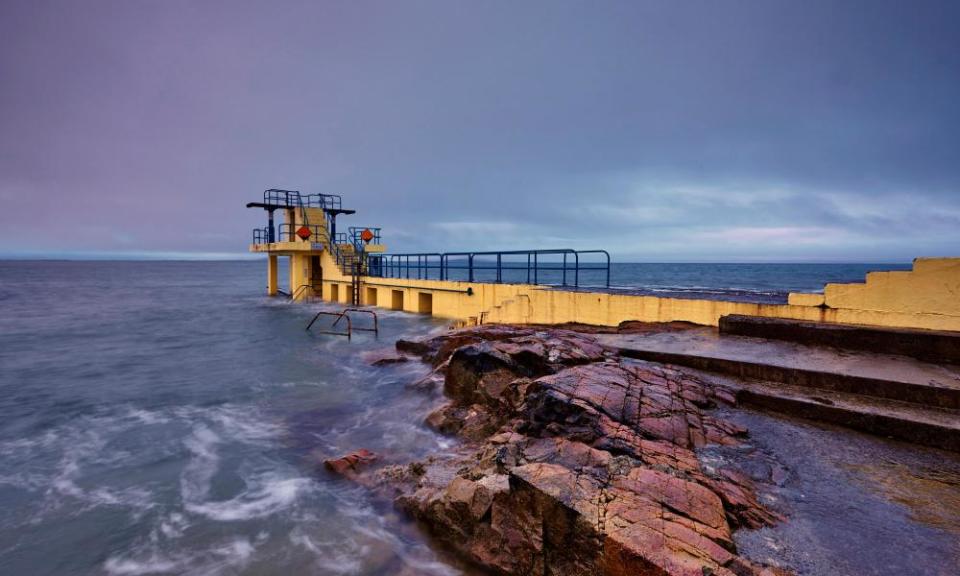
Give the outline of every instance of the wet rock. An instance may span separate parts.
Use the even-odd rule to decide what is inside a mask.
[[[445,377],[441,371],[434,370],[425,376],[406,385],[407,388],[430,394],[438,393],[442,391]]]
[[[387,348],[377,349],[362,353],[361,356],[364,361],[375,366],[385,366],[393,364],[404,363],[409,361],[410,357],[398,353],[395,349]]]
[[[409,358],[405,356],[395,355],[385,355],[371,361],[371,364],[375,366],[383,366],[408,362]]]
[[[377,455],[371,451],[365,449],[361,449],[338,458],[325,460],[324,465],[327,469],[336,474],[349,477],[353,476],[363,468],[376,461]]]
[[[415,473],[408,469],[383,483],[394,486],[397,506],[423,523],[439,539],[475,563],[502,574],[606,574],[757,576],[773,573],[737,555],[732,535],[734,529],[772,524],[780,519],[757,501],[751,477],[729,468],[703,466],[696,451],[708,446],[736,446],[748,431],[707,411],[732,400],[733,392],[717,384],[664,365],[621,359],[585,335],[567,331],[496,326],[459,331],[423,342],[420,355],[442,369],[444,391],[450,402],[427,417],[429,426],[465,441],[455,453],[419,463]]]
[[[494,341],[503,339],[514,338],[521,334],[532,334],[533,330],[503,325],[483,325],[454,331],[443,335],[420,341],[413,341],[401,339],[396,342],[396,349],[401,352],[419,356],[425,361],[435,366],[445,362],[456,349],[469,344]]]

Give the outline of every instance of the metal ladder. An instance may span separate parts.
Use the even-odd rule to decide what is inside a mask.
[[[352,262],[351,286],[352,296],[352,302],[354,306],[361,306],[360,295],[361,290],[360,273],[360,262],[358,258]]]

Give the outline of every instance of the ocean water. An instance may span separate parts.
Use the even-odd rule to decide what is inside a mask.
[[[445,448],[451,442],[420,425],[435,400],[404,387],[426,371],[418,364],[373,368],[362,352],[391,347],[399,335],[422,335],[445,328],[441,323],[420,316],[380,312],[381,336],[360,332],[352,339],[310,335],[303,330],[316,307],[263,298],[263,262],[4,262],[0,264],[0,516],[0,575],[82,574],[392,574],[455,574],[461,571],[437,557],[416,530],[370,500],[364,490],[330,475],[317,464],[323,459],[363,447],[399,461]]]
[[[765,303],[786,303],[788,292],[822,292],[825,283],[843,283],[864,282],[867,273],[873,271],[911,270],[911,264],[896,263],[882,264],[696,264],[646,264],[616,263],[611,265],[611,289],[620,292],[686,298],[725,299]],[[597,272],[590,272],[586,274],[586,284],[599,282]]]
[[[358,333],[353,340],[306,333],[303,328],[320,304],[301,305],[264,297],[264,262],[0,262],[0,523],[0,575],[71,574],[458,574],[465,569],[428,546],[423,534],[358,487],[328,474],[319,464],[324,459],[363,447],[376,451],[386,461],[404,461],[449,447],[452,441],[423,427],[423,418],[440,400],[406,388],[427,371],[418,363],[370,367],[368,352],[392,348],[396,338],[444,331],[444,323],[420,316],[380,311],[381,334]],[[816,290],[826,281],[859,281],[871,265],[615,265],[612,280],[619,289],[682,294],[699,292],[765,297],[793,290]]]

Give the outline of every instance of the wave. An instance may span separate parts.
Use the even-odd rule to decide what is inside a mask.
[[[270,474],[247,482],[254,486],[230,500],[186,504],[185,509],[189,512],[201,515],[216,521],[227,522],[246,520],[272,515],[288,508],[295,504],[301,494],[311,489],[313,480],[302,477],[283,478]]]
[[[186,453],[188,457],[180,474],[181,495],[184,502],[202,503],[208,494],[211,482],[220,467],[219,446],[228,442],[249,445],[267,445],[281,436],[284,428],[271,422],[253,408],[234,405],[211,407],[183,406],[174,408],[151,410],[129,406],[120,407],[107,414],[82,416],[46,430],[41,434],[0,443],[0,457],[3,463],[0,484],[34,495],[29,518],[9,516],[0,521],[0,526],[13,528],[24,522],[35,524],[52,515],[79,515],[102,507],[122,507],[137,517],[159,505],[154,487],[139,481],[129,471]],[[178,431],[184,428],[189,432],[185,438]]]
[[[656,285],[648,286],[620,285],[611,285],[609,289],[619,291],[638,291],[687,293],[685,292],[698,293],[706,293],[725,294],[729,293],[746,294],[769,295],[784,295],[788,293],[788,290],[767,290],[754,288],[738,287],[733,286],[729,287],[703,286],[660,286]]]
[[[208,495],[212,479],[218,470],[220,460],[216,445],[221,442],[221,437],[212,431],[205,425],[200,424],[194,427],[192,434],[184,442],[186,449],[191,453],[191,457],[182,471],[180,481],[182,498],[186,503],[201,501]]]
[[[105,561],[103,568],[108,574],[120,576],[138,576],[154,574],[181,574],[185,573],[198,574],[216,574],[229,571],[233,572],[246,566],[255,552],[255,544],[245,538],[235,538],[205,550],[191,552],[181,551],[165,554],[155,547],[127,557],[111,556]]]

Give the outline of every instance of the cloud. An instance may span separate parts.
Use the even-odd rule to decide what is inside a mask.
[[[536,248],[608,248],[619,260],[723,259],[909,259],[920,254],[960,254],[960,67],[959,4],[952,2],[901,3],[833,2],[718,4],[612,2],[599,7],[559,2],[452,4],[286,2],[282,11],[262,2],[46,3],[11,0],[0,4],[0,67],[8,90],[0,90],[0,244],[6,252],[231,252],[244,249],[252,228],[265,226],[264,212],[242,208],[270,187],[339,194],[358,216],[342,216],[341,225],[379,225],[390,250],[419,251]]]

